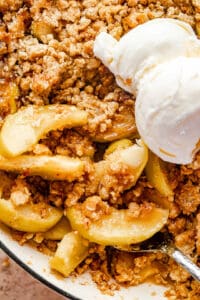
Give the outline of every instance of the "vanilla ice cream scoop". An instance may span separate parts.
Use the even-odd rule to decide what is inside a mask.
[[[120,87],[133,94],[136,95],[136,124],[141,137],[151,150],[164,160],[175,163],[184,164],[192,162],[195,152],[198,150],[197,145],[200,138],[200,89],[198,85],[200,86],[200,52],[200,43],[191,27],[186,23],[181,21],[170,19],[156,19],[138,26],[130,31],[121,38],[119,42],[105,32],[99,34],[96,39],[94,45],[94,54],[113,72]]]
[[[136,93],[136,88],[135,77],[136,73],[142,69],[148,69],[162,62],[168,61],[181,55],[185,56],[189,56],[196,51],[200,56],[200,43],[197,44],[197,39],[190,25],[184,22],[172,19],[155,19],[138,26],[127,33],[118,42],[110,35],[104,32],[100,33],[97,37],[94,44],[94,53],[111,71],[116,76],[116,80],[119,86],[131,93]]]
[[[135,109],[136,111],[136,121],[138,130],[148,146],[155,153],[164,160],[180,164],[186,164],[191,162],[194,154],[198,150],[196,147],[200,137],[200,58],[193,58],[180,57],[162,64],[160,64],[145,76],[143,84],[139,87]]]

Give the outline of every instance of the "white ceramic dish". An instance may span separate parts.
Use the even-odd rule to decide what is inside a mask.
[[[8,231],[5,226],[0,223],[0,247],[14,260],[22,267],[33,276],[40,281],[59,293],[71,299],[76,300],[167,300],[163,295],[165,290],[164,287],[148,284],[143,284],[136,287],[132,287],[128,289],[123,288],[119,291],[115,292],[114,296],[108,296],[101,293],[97,288],[95,284],[91,279],[89,274],[85,274],[77,278],[60,279],[51,273],[48,262],[49,257],[41,253],[28,246],[21,246],[16,242],[12,239]]]

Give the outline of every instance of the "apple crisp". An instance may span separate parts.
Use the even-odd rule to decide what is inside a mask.
[[[93,54],[93,46],[95,38],[99,32],[106,31],[118,40],[127,32],[138,25],[155,18],[170,18],[182,20],[190,24],[200,37],[200,0],[126,0],[85,0],[81,1],[69,0],[0,0],[0,187],[0,210],[12,217],[17,210],[18,221],[14,225],[0,216],[0,220],[12,228],[11,233],[14,239],[23,244],[28,242],[35,245],[38,250],[53,257],[52,266],[61,264],[63,257],[58,253],[60,248],[72,243],[78,244],[80,259],[72,263],[70,268],[62,270],[61,274],[80,274],[88,270],[102,292],[112,294],[122,286],[133,286],[149,280],[168,287],[166,295],[170,300],[178,299],[196,300],[200,299],[200,284],[170,258],[163,253],[137,254],[123,252],[108,245],[100,224],[102,219],[109,223],[112,216],[124,217],[125,225],[134,222],[137,227],[141,220],[149,219],[146,240],[153,234],[154,223],[159,224],[157,231],[161,230],[168,231],[172,236],[176,245],[200,267],[200,152],[191,165],[178,165],[162,162],[157,158],[151,158],[139,137],[135,123],[134,108],[135,101],[134,97],[118,87],[112,74]],[[71,229],[77,226],[75,220],[79,219],[85,230],[80,237]],[[127,234],[122,238],[137,242],[142,241],[139,230],[136,237]],[[162,178],[156,186],[151,172],[155,169]],[[15,153],[17,140],[23,141],[26,132],[27,137],[23,146],[19,143],[19,151]],[[27,220],[27,215],[33,211],[33,228]],[[97,231],[94,239],[89,230],[94,223]],[[8,133],[16,139],[16,144],[12,145],[12,140],[8,141]],[[54,106],[55,117],[46,112]],[[69,122],[69,115],[64,116],[64,112],[69,110],[72,114]],[[99,229],[102,234],[102,239],[96,238]],[[26,108],[32,109],[27,120]],[[17,137],[19,122],[22,129]],[[19,121],[19,114],[24,127]]]

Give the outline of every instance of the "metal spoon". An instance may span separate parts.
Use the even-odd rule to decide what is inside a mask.
[[[197,280],[200,281],[200,269],[197,265],[192,262],[190,258],[183,254],[183,252],[176,248],[176,247],[173,243],[172,239],[168,233],[164,232],[158,232],[151,238],[145,241],[138,244],[132,244],[127,246],[123,246],[121,247],[117,246],[114,248],[116,248],[123,251],[139,253],[144,252],[155,252],[159,251],[164,253],[170,256],[171,257],[180,265],[191,274],[192,277]]]

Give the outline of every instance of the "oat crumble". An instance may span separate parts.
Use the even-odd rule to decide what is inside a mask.
[[[15,94],[16,109],[31,104],[39,106],[56,103],[71,104],[86,111],[89,116],[88,124],[78,128],[52,131],[31,149],[34,155],[63,155],[80,158],[85,163],[85,174],[73,182],[59,181],[48,181],[38,176],[32,176],[9,174],[10,188],[3,193],[6,199],[10,198],[17,207],[28,202],[35,203],[44,202],[63,209],[79,203],[84,203],[85,214],[89,221],[99,219],[102,214],[108,213],[110,206],[117,208],[128,208],[131,215],[138,216],[149,207],[159,205],[153,200],[160,197],[143,174],[134,187],[128,189],[130,178],[128,170],[116,163],[108,166],[102,159],[102,154],[111,141],[127,137],[134,138],[138,136],[134,115],[135,98],[118,87],[113,76],[93,54],[93,42],[99,32],[106,31],[117,39],[131,29],[151,19],[163,17],[179,19],[189,23],[200,38],[200,0],[163,0],[159,1],[149,0],[86,0],[80,1],[52,0],[0,0],[0,126],[2,126],[5,118],[12,112],[13,107],[6,95],[6,87],[11,83],[16,85],[18,90]],[[111,294],[122,286],[137,285],[149,279],[168,287],[166,294],[169,299],[196,300],[200,299],[200,284],[166,255],[158,253],[145,255],[124,253],[95,244],[91,246],[89,255],[76,270],[76,275],[88,270],[102,292]],[[186,166],[167,165],[167,175],[174,192],[174,198],[169,200],[170,214],[166,228],[172,235],[176,244],[185,254],[190,255],[195,263],[200,266],[200,153],[197,154],[193,163]],[[29,242],[37,246],[38,250],[50,254],[54,253],[58,242],[45,240],[43,235],[13,231],[12,236],[22,244]],[[106,170],[103,177],[96,175],[101,168]]]

